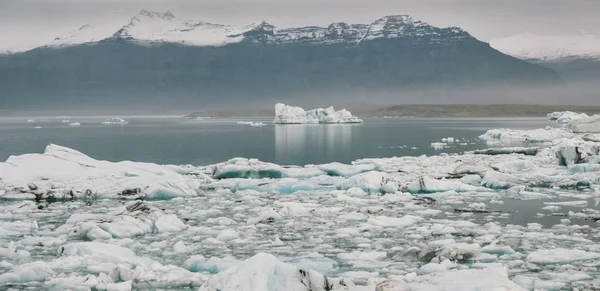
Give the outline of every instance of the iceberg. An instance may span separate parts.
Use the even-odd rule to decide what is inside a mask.
[[[364,121],[353,115],[345,109],[337,111],[332,107],[326,108],[319,108],[307,111],[300,107],[289,106],[278,102],[275,106],[275,118],[273,123],[278,124],[313,124],[336,123],[361,123]]]

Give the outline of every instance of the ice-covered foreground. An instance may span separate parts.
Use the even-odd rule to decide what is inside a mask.
[[[332,107],[324,108],[319,108],[307,111],[300,107],[289,106],[281,103],[275,104],[275,115],[274,124],[301,124],[346,123],[361,123],[364,121],[353,115],[345,109],[337,111]]]
[[[542,129],[530,131],[491,130],[482,138],[516,141],[535,140],[536,148],[503,148],[465,154],[357,160],[351,164],[333,163],[300,167],[272,164],[240,157],[218,164],[198,167],[149,164],[125,161],[116,163],[96,160],[72,149],[51,145],[43,153],[10,157],[0,168],[0,289],[63,290],[137,290],[268,291],[349,290],[353,291],[428,290],[590,290],[600,288],[600,232],[594,222],[600,218],[600,144],[595,136],[573,133],[565,129]],[[504,202],[516,201],[525,203],[534,199],[541,201],[529,214],[503,207]]]

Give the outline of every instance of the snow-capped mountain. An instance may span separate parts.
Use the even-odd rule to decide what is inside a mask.
[[[179,107],[233,104],[243,106],[257,103],[288,102],[296,98],[325,100],[329,98],[359,98],[413,94],[421,100],[426,96],[448,98],[465,98],[466,90],[473,90],[473,98],[484,98],[476,88],[497,86],[559,84],[563,82],[555,71],[503,54],[458,27],[438,28],[404,15],[382,17],[368,24],[333,23],[325,27],[280,28],[265,22],[236,26],[184,20],[169,12],[153,12],[144,10],[133,16],[127,15],[108,24],[89,23],[34,49],[20,53],[0,55],[0,108],[31,108],[32,104],[41,107],[120,107],[124,105],[149,108],[162,106]]]
[[[393,16],[387,16],[376,20],[369,24],[356,24],[334,23],[326,27],[308,27],[280,29],[266,22],[262,22],[239,26],[216,24],[198,21],[182,21],[170,12],[155,12],[143,10],[122,25],[108,24],[98,26],[94,25],[84,25],[64,36],[55,38],[50,45],[56,47],[69,46],[100,41],[113,38],[139,41],[144,42],[163,42],[178,43],[196,46],[216,46],[245,41],[280,44],[295,43],[352,43],[357,44],[364,40],[372,40],[380,38],[397,38],[410,36],[415,41],[439,42],[472,37],[467,33],[458,27],[438,28],[405,15]]]
[[[493,48],[510,55],[521,59],[530,60],[538,60],[544,62],[553,62],[576,59],[600,59],[600,37],[586,32],[577,32],[577,33],[566,35],[557,35],[543,36],[527,33],[506,38],[493,40],[490,43]]]

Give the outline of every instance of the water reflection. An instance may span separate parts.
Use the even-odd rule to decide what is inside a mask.
[[[277,163],[284,164],[292,164],[302,160],[304,164],[317,163],[321,163],[325,160],[330,161],[338,161],[343,160],[350,154],[352,143],[351,144],[352,131],[361,125],[353,124],[330,124],[326,125],[312,124],[292,124],[288,125],[275,125],[275,155]]]

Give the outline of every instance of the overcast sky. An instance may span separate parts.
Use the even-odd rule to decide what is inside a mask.
[[[308,25],[326,25],[332,22],[344,21],[355,23],[367,23],[384,15],[407,14],[436,26],[460,26],[476,37],[485,41],[527,32],[544,35],[553,34],[565,34],[583,30],[600,36],[600,0],[0,0],[0,41],[18,46],[25,44],[42,44],[90,22],[97,23],[101,21],[122,21],[137,13],[141,8],[160,11],[170,10],[179,18],[227,24],[244,24],[264,20],[278,27],[288,27]]]

